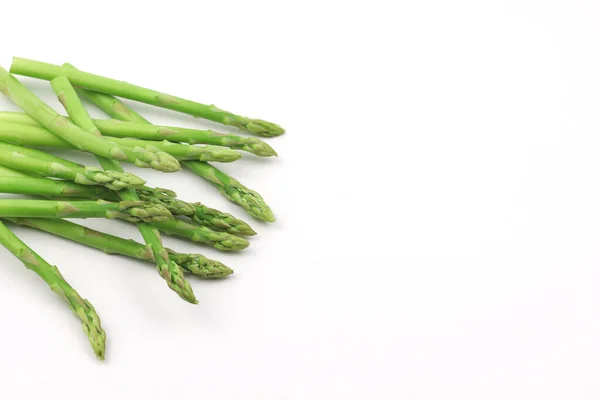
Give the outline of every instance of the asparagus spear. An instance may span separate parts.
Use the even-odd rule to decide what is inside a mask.
[[[193,225],[182,220],[174,219],[175,220],[153,222],[152,225],[162,232],[167,234],[179,236],[188,239],[192,241],[206,244],[223,251],[230,251],[241,250],[248,247],[249,243],[246,239],[224,232],[216,232],[204,226]],[[0,217],[1,215],[1,207],[0,209]]]
[[[231,234],[243,236],[252,236],[257,234],[248,224],[241,220],[236,218],[230,214],[226,213],[220,211],[206,206],[201,203],[197,202],[192,204],[194,205],[195,215],[191,217],[193,221],[200,225],[213,229],[222,230]]]
[[[4,172],[10,170],[0,166],[0,193],[24,194],[29,195],[57,197],[77,197],[91,199],[101,199],[113,201],[120,201],[119,197],[116,193],[99,186],[85,186],[66,181],[49,179],[40,177],[34,177],[23,174],[24,176],[8,175]],[[151,203],[157,204],[156,201]]]
[[[112,171],[103,171],[97,168],[78,164],[69,161],[37,150],[22,147],[0,142],[0,165],[29,174],[40,175],[64,179],[84,185],[100,185],[117,191],[127,187],[136,187],[141,186],[146,182],[138,177],[128,173]]]
[[[200,130],[177,127],[148,125],[137,123],[130,123],[122,121],[118,119],[111,119],[107,120],[93,120],[98,128],[104,135],[108,136],[124,138],[136,138],[146,140],[167,140],[173,142],[182,142],[192,144],[204,144],[227,147],[234,149],[246,151],[262,157],[276,156],[277,154],[273,148],[263,141],[257,138],[241,136],[216,132],[209,130]],[[102,99],[106,99],[107,97],[98,93],[81,89],[77,92],[89,99],[100,108],[105,106]],[[119,110],[124,110],[117,98],[108,97],[111,105]],[[124,117],[119,113],[119,118]]]
[[[168,286],[184,300],[193,304],[198,303],[190,284],[184,277],[183,271],[179,265],[169,259],[167,251],[163,246],[159,232],[153,226],[140,222],[137,226],[154,259],[159,274],[166,282]],[[95,126],[71,85],[68,81],[59,81],[58,89],[62,89],[62,101],[70,117],[81,127],[93,133],[94,136],[101,139],[102,135]],[[97,159],[103,168],[108,171],[113,171],[122,172],[123,170],[118,161],[96,155]],[[129,190],[125,190],[120,193],[121,200],[136,202],[140,199],[134,189]],[[167,209],[161,205],[155,205],[160,209]],[[52,81],[56,84],[56,80]]]
[[[99,249],[109,254],[118,254],[154,263],[154,257],[151,250],[146,246],[132,240],[128,240],[91,229],[66,220],[38,218],[34,219],[26,218],[5,218],[9,221],[21,225],[30,227],[57,235],[94,248]],[[181,266],[185,271],[206,279],[223,278],[232,274],[233,270],[221,263],[207,258],[199,254],[189,254],[177,253],[167,248],[170,260]]]
[[[132,156],[125,160],[141,167],[148,167],[165,172],[173,172],[181,168],[177,159],[224,162],[232,162],[242,157],[239,153],[233,150],[221,147],[211,146],[193,146],[174,143],[166,141],[152,141],[129,139],[106,137],[106,139],[119,145],[128,154]],[[0,141],[24,146],[69,149],[74,149],[73,145],[59,138],[41,126],[34,126],[4,121],[0,121]],[[149,163],[142,163],[139,157],[135,159],[134,155],[142,153],[148,149],[148,154],[152,154],[153,159],[143,157]]]
[[[76,126],[64,117],[59,115],[51,108],[43,102],[16,79],[4,69],[0,67],[0,90],[14,103],[21,108],[34,119],[54,134],[74,145],[77,149],[93,153],[108,158],[120,160],[127,160],[128,157],[124,150],[115,144],[98,138]]]
[[[119,201],[119,194],[102,187],[80,185],[70,182],[30,176],[23,173],[0,166],[0,193],[6,193],[25,194],[42,196],[79,197],[93,199],[102,199],[112,201]],[[257,234],[249,225],[229,214],[208,207],[200,203],[188,203],[175,198],[170,192],[166,192],[162,189],[156,189],[145,187],[135,189],[140,200],[163,206],[174,215],[188,216],[199,225],[218,230],[223,230],[234,235],[249,236]],[[133,198],[122,200],[134,200]]]
[[[16,170],[10,169],[0,165],[0,176],[4,177],[23,178],[32,178],[32,176]],[[9,193],[14,193],[12,192],[6,192]],[[65,182],[67,181],[63,181],[61,182]]]
[[[28,268],[34,272],[48,284],[53,291],[63,297],[75,315],[81,320],[83,329],[87,336],[97,357],[103,361],[105,353],[106,334],[101,325],[100,319],[91,303],[87,300],[82,298],[65,280],[59,271],[57,267],[52,265],[47,262],[30,248],[2,223],[0,221],[0,243],[6,248]]]
[[[216,186],[219,190],[226,198],[242,207],[252,216],[262,221],[271,222],[276,220],[271,210],[262,197],[256,192],[246,187],[236,180],[222,171],[207,163],[194,161],[185,161],[182,163],[196,174],[204,178]]]
[[[66,201],[44,200],[14,199],[0,199],[0,217],[21,217],[44,218],[103,218],[112,219],[117,218],[133,222],[160,222],[173,218],[170,212],[164,207],[139,201],[125,201],[117,203],[102,201]]]
[[[196,174],[214,184],[226,198],[242,207],[252,216],[262,221],[271,222],[276,220],[271,210],[262,197],[256,192],[246,187],[236,180],[224,172],[205,162],[199,162],[183,161],[183,164],[190,169]],[[120,102],[113,97],[108,95],[97,93],[96,98],[104,97],[105,101],[99,101],[96,103],[104,112],[113,117],[118,118],[127,118],[127,122],[133,122],[150,125],[153,125],[143,117]]]
[[[127,157],[126,161],[134,163],[138,166],[144,168],[152,168],[164,172],[174,172],[181,169],[179,162],[173,157],[168,154],[150,146],[133,146],[129,147],[117,143],[113,140],[109,140],[108,142],[115,144],[121,148]],[[51,85],[57,95],[59,100],[67,110],[75,108],[79,111],[73,116],[73,121],[76,126],[87,132],[96,138],[102,138],[101,134],[95,126],[88,115],[68,79],[64,77],[59,77],[51,80]],[[101,154],[95,154],[99,156],[104,156]]]
[[[191,115],[197,118],[203,118],[242,129],[263,136],[278,136],[286,132],[279,125],[262,120],[243,117],[220,109],[213,105],[206,105],[127,83],[80,71],[68,64],[61,66],[15,57],[11,66],[11,73],[28,76],[47,80],[51,80],[59,76],[65,76],[76,86],[133,100],[177,111]]]

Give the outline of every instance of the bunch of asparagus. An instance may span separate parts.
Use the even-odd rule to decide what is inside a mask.
[[[9,72],[0,67],[0,91],[25,112],[0,112],[0,192],[35,196],[34,199],[0,199],[0,243],[45,281],[51,289],[62,296],[79,319],[97,357],[104,360],[106,336],[94,307],[69,285],[56,266],[51,265],[20,240],[3,222],[7,222],[47,232],[111,254],[119,254],[154,263],[169,287],[187,302],[197,304],[197,299],[184,274],[192,274],[205,279],[223,278],[233,273],[229,267],[198,254],[178,253],[163,246],[160,234],[175,235],[225,251],[236,251],[249,247],[247,237],[257,234],[247,223],[231,215],[197,202],[184,202],[171,190],[146,186],[145,180],[123,170],[121,162],[169,173],[187,168],[216,187],[225,198],[240,206],[251,216],[261,221],[272,222],[276,219],[262,196],[208,162],[233,162],[242,157],[240,150],[263,158],[277,155],[271,146],[257,138],[204,130],[154,125],[120,101],[116,96],[145,103],[221,123],[262,137],[274,137],[285,133],[281,127],[267,121],[243,117],[221,109],[130,84],[81,71],[69,64],[55,65],[15,57]],[[118,219],[136,224],[144,244],[91,229],[66,220],[72,218],[97,218]],[[48,80],[67,114],[59,114],[26,88],[13,74]],[[40,147],[78,150],[94,154],[100,167],[81,165],[34,148]],[[110,119],[91,119],[81,100],[82,96],[108,115]]]

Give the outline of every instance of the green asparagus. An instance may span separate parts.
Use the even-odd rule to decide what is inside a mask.
[[[183,271],[179,265],[169,259],[167,251],[163,246],[159,232],[150,225],[140,222],[137,226],[144,240],[151,252],[160,276],[165,280],[168,286],[180,296],[184,300],[193,304],[198,303],[190,284],[184,277]],[[52,82],[61,89],[62,101],[70,117],[82,128],[91,132],[96,137],[102,140],[102,135],[95,126],[73,88],[68,81],[59,81],[58,85],[54,79]],[[124,171],[118,161],[96,155],[98,161],[105,170],[121,172]],[[120,192],[120,196],[122,200],[132,202],[138,202],[139,198],[134,189],[127,189]],[[155,203],[156,208],[167,210],[164,206]],[[180,168],[178,162],[176,167]]]
[[[112,219],[117,218],[133,222],[159,222],[173,219],[171,213],[164,207],[139,201],[124,201],[117,203],[100,200],[96,201],[66,201],[44,200],[14,199],[0,199],[0,217],[60,218],[103,218]]]
[[[204,178],[216,186],[219,190],[226,198],[242,207],[252,216],[262,221],[269,222],[275,221],[275,218],[271,210],[262,197],[256,192],[246,187],[236,180],[222,171],[207,163],[194,161],[185,161],[182,163],[196,174]]]
[[[227,125],[234,126],[252,133],[269,137],[282,135],[285,131],[279,125],[262,120],[243,117],[218,108],[213,105],[206,105],[134,85],[121,81],[111,79],[81,71],[68,64],[61,66],[15,57],[11,66],[11,73],[47,80],[51,80],[59,76],[66,76],[73,85],[99,92],[117,96],[188,114],[197,118],[203,118]]]
[[[248,247],[249,243],[246,239],[224,232],[220,232],[214,231],[204,226],[197,226],[178,219],[163,221],[152,223],[152,225],[162,232],[171,235],[182,237],[192,241],[206,244],[223,251],[232,251],[241,250]],[[0,217],[1,215],[1,207],[0,209]]]
[[[154,262],[153,252],[146,246],[132,240],[128,240],[91,229],[66,220],[58,219],[34,218],[5,218],[9,221],[21,225],[30,227],[57,235],[71,240],[103,251],[109,254],[118,254],[150,262]],[[198,276],[204,279],[214,279],[226,277],[232,274],[233,270],[221,263],[207,258],[199,254],[189,254],[177,253],[168,249],[169,259],[182,267],[184,271]]]
[[[256,232],[245,222],[229,214],[206,206],[201,203],[197,202],[193,204],[195,212],[191,219],[199,225],[205,226],[214,230],[222,230],[231,234],[243,236],[251,236],[256,235]]]
[[[124,122],[117,119],[111,119],[109,120],[94,120],[94,122],[103,135],[122,138],[134,138],[146,140],[167,140],[171,142],[182,142],[192,144],[204,144],[227,147],[252,153],[259,156],[265,157],[276,156],[277,154],[273,148],[260,139],[229,134],[220,133],[208,130],[200,130],[177,127],[147,125],[139,123]],[[79,92],[88,98],[89,91],[84,91],[80,90]],[[103,106],[103,103],[97,103],[94,101],[95,104]],[[94,98],[99,97],[98,94],[94,93]],[[112,100],[119,101],[118,99],[108,97]],[[119,110],[125,109],[119,106]],[[114,107],[117,104],[111,103]],[[106,97],[100,94],[102,98]]]
[[[108,158],[119,160],[127,160],[127,154],[117,145],[98,138],[78,127],[64,117],[59,115],[51,108],[43,102],[16,79],[4,69],[0,67],[0,90],[14,103],[21,108],[34,119],[54,134],[74,145],[77,149],[93,153]]]
[[[186,145],[164,141],[153,141],[105,137],[105,139],[118,144],[128,155],[127,161],[144,168],[149,167],[165,172],[173,172],[181,169],[178,160],[192,160],[226,162],[233,162],[241,157],[240,153],[227,148],[212,146],[196,146]],[[65,149],[74,149],[73,145],[59,138],[41,126],[33,126],[10,122],[0,121],[0,141],[23,146],[58,148]],[[143,157],[150,163],[141,163],[139,158],[134,155],[140,153],[148,148],[148,154],[152,154],[153,160]]]
[[[39,177],[34,177],[0,166],[0,193],[8,193],[58,197],[77,197],[93,199],[101,199],[111,201],[120,201],[119,194],[99,186],[85,186],[66,181],[53,180]],[[229,214],[208,207],[200,203],[188,203],[166,194],[160,189],[142,188],[135,189],[139,199],[147,203],[152,203],[166,208],[174,215],[188,216],[199,225],[218,230],[223,230],[234,235],[249,236],[257,234],[249,225]],[[135,199],[122,199],[126,201]]]
[[[93,123],[71,84],[66,77],[59,77],[51,80],[51,85],[57,95],[59,100],[67,111],[73,122],[76,126],[87,132],[97,138],[102,139],[102,135]],[[134,163],[138,166],[144,168],[152,168],[164,172],[174,172],[181,169],[179,162],[173,157],[167,154],[149,146],[131,146],[132,148],[117,144],[123,151],[127,157],[125,161]],[[108,141],[112,143],[116,143],[113,139]],[[95,155],[102,156],[100,153]]]
[[[183,164],[190,169],[197,175],[207,180],[217,187],[222,194],[228,199],[244,208],[250,215],[262,221],[271,222],[276,220],[271,210],[262,197],[256,192],[246,187],[236,180],[224,172],[205,162],[191,161],[183,161]],[[121,112],[128,109],[125,104],[111,101],[112,96],[97,93],[96,98],[106,97],[106,101],[98,101],[96,104],[107,114],[116,118],[127,118],[127,122],[133,122],[143,124],[152,125],[149,121],[134,111],[129,109],[129,112]],[[117,111],[108,107],[118,107]]]
[[[128,173],[112,171],[103,171],[97,168],[78,164],[69,161],[37,150],[22,147],[0,142],[0,165],[19,171],[34,175],[41,175],[69,180],[84,185],[100,185],[117,191],[127,187],[138,187],[143,185],[145,181],[138,177]]]
[[[52,265],[47,262],[30,248],[2,223],[0,221],[0,243],[6,248],[28,268],[34,272],[48,284],[51,290],[60,295],[67,303],[74,314],[81,320],[83,329],[87,336],[97,357],[103,361],[105,353],[106,334],[101,325],[99,317],[91,303],[87,300],[82,298],[66,281],[61,274],[57,267]]]

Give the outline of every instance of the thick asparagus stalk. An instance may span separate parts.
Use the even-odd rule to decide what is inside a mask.
[[[252,216],[262,221],[271,222],[275,221],[274,215],[269,207],[261,196],[256,192],[244,186],[238,181],[222,171],[207,163],[194,161],[184,161],[183,164],[197,175],[202,177],[210,182],[217,187],[220,192],[229,200],[239,205]]]
[[[7,218],[10,222],[48,232],[103,251],[109,254],[118,254],[154,263],[154,255],[148,247],[135,241],[125,239],[88,228],[66,220],[38,218],[34,219],[26,218]],[[209,259],[199,254],[189,254],[177,253],[167,249],[169,253],[169,259],[182,267],[185,271],[206,279],[213,279],[226,277],[233,273],[232,269],[217,261]]]
[[[271,210],[262,197],[256,192],[244,186],[239,182],[224,172],[207,163],[201,162],[192,162],[184,161],[183,164],[199,176],[207,180],[217,187],[222,194],[228,199],[244,208],[250,215],[262,221],[271,222],[276,220]],[[127,118],[127,122],[134,122],[142,124],[153,125],[143,117],[120,102],[112,101],[113,97],[105,94],[96,94],[96,98],[105,97],[106,101],[98,101],[96,104],[107,114],[115,118]],[[123,110],[128,110],[128,112],[123,112]]]
[[[102,138],[101,134],[95,126],[80,101],[74,89],[66,77],[59,77],[51,80],[51,85],[57,95],[59,100],[72,118],[73,123],[80,128],[97,138]],[[144,168],[152,168],[164,172],[174,172],[181,169],[179,162],[172,156],[149,146],[131,146],[132,148],[117,144],[123,151],[127,157],[125,161],[134,163],[138,166]],[[116,141],[110,140],[111,144]],[[101,156],[101,154],[95,154]]]
[[[120,160],[127,160],[128,156],[118,145],[98,138],[78,127],[64,117],[59,115],[51,108],[43,102],[16,79],[0,66],[0,90],[14,103],[21,108],[34,119],[54,134],[74,145],[77,149],[99,155],[103,157]]]
[[[91,303],[87,300],[82,298],[65,280],[62,276],[57,267],[52,265],[47,262],[30,248],[2,223],[0,221],[0,243],[6,248],[28,268],[34,272],[48,284],[51,289],[65,300],[75,315],[81,320],[83,329],[87,336],[97,357],[103,360],[105,353],[106,334],[101,325],[100,319]]]
[[[0,142],[0,165],[29,174],[46,176],[64,179],[84,185],[101,185],[113,190],[120,190],[127,187],[138,187],[143,185],[145,181],[138,177],[128,173],[112,171],[103,171],[97,168],[78,164],[69,161],[37,150],[22,147]]]
[[[175,219],[176,220],[154,222],[152,225],[162,232],[168,234],[186,238],[192,241],[206,244],[223,251],[232,251],[241,250],[249,246],[249,242],[245,239],[225,232],[217,232],[203,226],[199,226],[188,223],[184,221]],[[1,215],[1,207],[0,209],[0,217]]]
[[[278,136],[286,132],[279,125],[262,120],[243,117],[220,109],[213,105],[206,105],[127,83],[80,71],[68,64],[60,66],[15,57],[11,66],[11,73],[28,76],[47,80],[51,80],[59,76],[65,76],[76,86],[141,102],[191,115],[197,118],[203,118],[227,125],[234,126],[247,131],[264,136]]]
[[[85,186],[66,181],[49,179],[40,177],[25,176],[10,176],[5,173],[8,169],[0,166],[0,193],[24,194],[29,195],[56,197],[78,197],[90,199],[101,199],[113,201],[120,201],[119,196],[114,192],[108,190],[100,186]]]
[[[169,259],[167,251],[163,246],[159,232],[153,227],[145,223],[138,223],[137,227],[150,250],[155,262],[160,276],[166,281],[167,285],[183,299],[193,304],[198,303],[190,284],[184,277],[183,271],[179,265]],[[63,80],[58,82],[58,88],[62,90],[62,101],[69,115],[78,125],[92,133],[95,137],[102,138],[102,135],[95,126],[73,88],[68,81]],[[113,171],[122,172],[123,170],[119,162],[108,158],[101,157],[97,155],[96,157],[103,168],[108,171]],[[140,199],[134,189],[128,189],[120,192],[121,200],[136,202]],[[166,209],[161,205],[155,205],[160,209]],[[56,80],[53,81],[56,86]]]
[[[172,219],[171,213],[164,207],[139,201],[125,201],[117,203],[107,202],[102,200],[94,201],[66,201],[44,200],[14,199],[0,199],[0,217],[20,217],[43,218],[103,218],[112,219],[117,218],[133,222],[159,222]]]
[[[195,212],[191,219],[198,224],[213,229],[222,230],[231,234],[245,236],[252,236],[257,234],[248,224],[232,215],[206,206],[201,203],[197,202],[193,203]]]

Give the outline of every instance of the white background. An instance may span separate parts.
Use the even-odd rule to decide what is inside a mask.
[[[189,306],[170,291],[150,265],[103,253],[23,228],[14,230],[44,257],[58,265],[68,281],[97,307],[109,338],[106,363],[96,361],[78,322],[57,296],[7,252],[2,250],[0,274],[0,399],[135,399],[597,399],[600,395],[600,117],[600,5],[594,0],[396,1],[170,1],[164,3],[35,1],[2,5],[0,64],[8,69],[12,55],[57,63],[70,62],[82,69],[283,124],[289,133],[270,142],[281,155],[276,159],[247,158],[223,168],[266,198],[279,219],[274,225],[252,224],[259,232],[248,251],[229,255],[167,237],[168,246],[217,258],[236,269],[236,276],[221,282],[191,281],[201,304]],[[242,211],[188,171],[172,175],[130,168],[154,185],[174,188],[184,200],[200,201],[243,217]],[[226,130],[186,116],[133,104],[153,122]],[[138,240],[137,230],[122,223],[91,220],[82,223]],[[47,82],[23,79],[37,93],[60,111]],[[5,99],[0,99],[0,109],[17,110]],[[93,158],[81,156],[73,159],[93,163]]]

